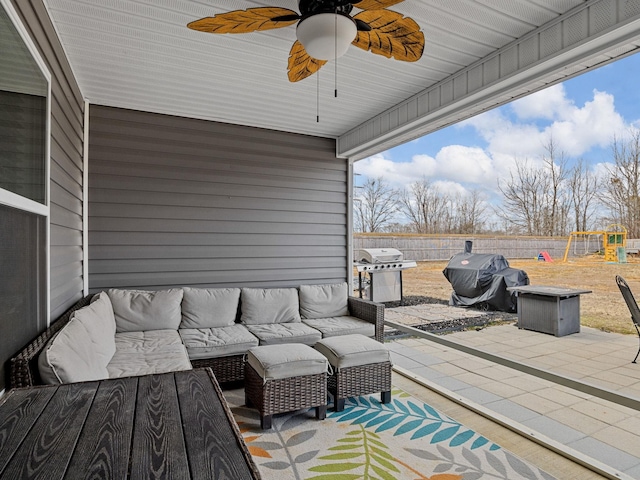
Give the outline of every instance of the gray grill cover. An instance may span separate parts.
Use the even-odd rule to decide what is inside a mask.
[[[516,296],[505,289],[515,286],[528,285],[529,281],[528,275],[522,270],[510,268],[507,260],[502,255],[492,254],[482,254],[460,253],[453,256],[443,271],[443,273],[454,289],[449,304],[455,306],[482,306],[486,305],[496,310],[508,312],[515,312],[517,308]]]

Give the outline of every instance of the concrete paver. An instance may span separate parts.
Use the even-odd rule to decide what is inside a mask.
[[[467,399],[521,424],[626,474],[630,478],[640,478],[640,412],[630,408],[470,355],[425,339],[411,338],[394,338],[386,343],[391,349],[394,363]],[[447,334],[446,338],[460,344],[616,392],[640,400],[640,364],[630,364],[639,346],[637,337],[607,333],[584,327],[578,333],[561,337],[521,329],[509,324]],[[443,305],[427,306],[403,307],[402,315],[394,316],[393,309],[386,309],[385,318],[403,318],[404,325],[420,325],[421,319],[448,318],[463,313],[470,318],[482,313]],[[410,320],[411,312],[417,315]]]

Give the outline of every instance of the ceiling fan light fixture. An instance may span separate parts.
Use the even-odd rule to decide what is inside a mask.
[[[319,13],[303,19],[298,23],[296,34],[298,39],[310,56],[318,60],[333,60],[344,55],[355,38],[357,34],[357,28],[355,22],[349,17],[344,15],[332,13]]]

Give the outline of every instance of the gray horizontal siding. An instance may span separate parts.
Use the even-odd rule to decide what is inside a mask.
[[[50,304],[51,316],[54,320],[83,295],[82,261],[78,254],[82,249],[82,211],[83,119],[84,101],[56,33],[42,1],[13,0],[14,5],[42,56],[52,76],[50,168],[51,210],[50,216],[51,230],[51,252],[50,256],[51,272]]]
[[[343,281],[347,278],[347,163],[335,157],[335,140],[92,105],[90,112],[89,221],[90,291],[113,287],[158,289],[173,286],[285,286]]]

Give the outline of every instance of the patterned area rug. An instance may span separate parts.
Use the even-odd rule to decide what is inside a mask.
[[[315,420],[315,408],[274,416],[272,430],[261,431],[257,410],[244,408],[244,392],[240,389],[224,392],[251,453],[264,479],[350,480],[354,479],[415,480],[538,479],[554,479],[551,475],[530,464],[426,404],[397,389],[393,390],[392,403],[381,405],[379,394],[348,399],[343,412],[328,411],[326,421]]]

